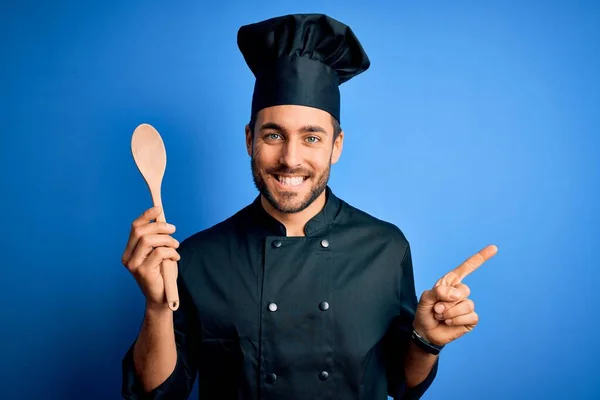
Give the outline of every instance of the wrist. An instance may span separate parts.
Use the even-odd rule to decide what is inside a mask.
[[[413,330],[411,336],[411,340],[414,345],[426,353],[434,355],[438,355],[444,347],[444,345],[439,345],[435,344],[429,339],[428,339],[426,335],[420,333],[417,329],[413,327]]]
[[[173,311],[169,308],[166,302],[160,303],[161,304],[149,302],[147,300],[146,304],[145,311],[146,316],[155,319],[159,319],[167,317],[171,315]]]

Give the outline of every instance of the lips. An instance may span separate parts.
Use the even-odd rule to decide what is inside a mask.
[[[299,186],[308,178],[305,176],[291,176],[277,175],[273,175],[275,178],[281,185],[289,187],[294,187]]]

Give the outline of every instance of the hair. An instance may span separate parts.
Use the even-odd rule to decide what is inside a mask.
[[[335,141],[342,131],[342,129],[339,122],[335,117],[331,116],[331,119],[333,127],[334,134],[333,135],[333,141]],[[256,122],[256,114],[253,114],[250,120],[249,125],[253,138],[254,136],[254,130]]]

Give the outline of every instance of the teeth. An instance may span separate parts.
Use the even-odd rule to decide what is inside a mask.
[[[278,179],[282,184],[290,186],[297,186],[303,183],[303,182],[305,178],[303,177],[286,177],[278,176]]]

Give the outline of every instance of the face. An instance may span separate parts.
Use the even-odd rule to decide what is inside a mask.
[[[254,182],[258,190],[277,211],[284,213],[294,213],[302,211],[323,193],[328,183],[331,165],[337,162],[341,153],[343,141],[343,131],[334,142],[332,118],[330,114],[322,110],[309,107],[292,105],[285,105],[266,108],[258,112],[253,136],[250,127],[246,126],[246,142],[248,153],[251,157],[251,165]]]

